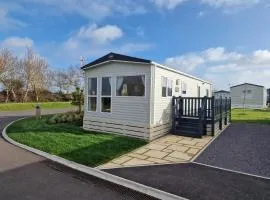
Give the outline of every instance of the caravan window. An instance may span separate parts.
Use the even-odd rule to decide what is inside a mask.
[[[145,75],[141,75],[137,76],[119,76],[117,77],[116,88],[116,95],[119,96],[145,96]]]
[[[172,96],[172,93],[173,81],[169,79],[166,77],[161,77],[161,82],[162,86],[161,91],[162,89],[162,97]]]
[[[187,84],[184,82],[183,81],[181,86],[182,88],[182,94],[186,94],[187,92]]]
[[[97,105],[97,78],[88,78],[88,111],[96,111]]]
[[[102,82],[101,89],[102,87],[101,98],[101,112],[111,112],[111,77],[102,77]]]

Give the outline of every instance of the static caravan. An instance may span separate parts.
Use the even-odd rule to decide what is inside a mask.
[[[245,84],[241,84],[233,86],[230,88],[231,92],[231,100],[232,108],[266,108],[267,94],[265,87],[264,86],[247,83],[243,83]]]
[[[218,90],[220,91],[216,91],[215,90],[214,95],[216,99],[222,98],[222,99],[226,98],[230,98],[230,92],[228,91],[222,90]]]
[[[83,129],[125,135],[151,140],[169,133],[172,127],[172,100],[173,96],[202,97],[207,96],[211,96],[212,87],[210,83],[206,81],[170,68],[149,60],[113,53],[110,53],[82,67],[85,72],[85,103]]]

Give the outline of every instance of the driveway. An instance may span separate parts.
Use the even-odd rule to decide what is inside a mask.
[[[212,143],[208,147],[195,161],[196,162],[214,166],[243,172],[261,176],[270,177],[270,125],[256,124],[232,124]]]
[[[263,200],[270,199],[270,180],[263,179],[246,175],[231,172],[191,163],[174,164],[138,167],[119,168],[107,170],[105,171],[155,188],[174,194],[193,200],[255,200],[253,199]]]
[[[154,199],[147,196],[99,179],[79,172],[60,165],[7,143],[0,136],[0,199],[11,200],[37,200],[35,199],[43,200],[47,199],[54,200],[64,199],[75,200],[104,199],[108,200],[115,199],[129,199],[133,200],[138,199]],[[18,117],[0,117],[0,131],[2,132],[3,127]]]
[[[210,144],[202,154],[196,159],[194,163],[162,165],[140,167],[120,168],[104,170],[110,173],[150,186],[190,199],[211,200],[226,200],[243,199],[247,200],[260,199],[270,199],[270,179],[252,176],[245,174],[202,165],[203,164],[211,165],[217,167],[249,173],[260,176],[270,177],[270,125],[246,124],[232,124],[215,140]]]

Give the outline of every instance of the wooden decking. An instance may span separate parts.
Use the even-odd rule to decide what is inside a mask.
[[[226,98],[224,99],[215,99],[215,97],[204,97],[200,98],[192,97],[173,97],[173,102],[172,107],[173,113],[173,127],[172,129],[174,134],[178,135],[196,137],[201,137],[204,135],[211,134],[213,137],[217,130],[222,130],[231,120],[231,100]]]

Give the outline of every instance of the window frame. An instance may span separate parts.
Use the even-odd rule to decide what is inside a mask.
[[[118,98],[146,98],[146,94],[147,90],[146,89],[147,81],[146,74],[130,74],[126,75],[116,75],[115,77],[115,81],[114,83],[115,87],[114,91],[115,93],[115,97]],[[142,96],[127,96],[117,95],[117,83],[118,77],[131,77],[134,76],[144,76],[145,81],[144,86],[144,95]]]
[[[166,89],[167,93],[167,97],[172,97],[173,95],[173,80],[168,78],[167,79],[167,91]],[[169,95],[169,82],[171,82],[171,95]]]
[[[112,83],[113,85],[112,79],[113,81],[112,76],[101,76],[100,79],[101,84],[100,89],[100,99],[99,97],[100,105],[100,113],[105,114],[111,114],[112,112],[112,91],[113,93],[112,88]],[[102,92],[102,86],[103,88],[102,79],[105,78],[110,78],[111,82],[110,85],[111,89],[111,93],[109,97],[109,95],[103,95]],[[110,112],[103,112],[102,109],[102,99],[103,97],[107,98],[106,97],[111,99],[111,101]]]
[[[187,83],[183,81],[181,83],[181,95],[186,95],[187,93]],[[185,86],[186,87],[184,87],[184,86]],[[185,91],[184,89],[185,88]],[[184,92],[185,92],[185,93],[184,94]]]
[[[174,87],[173,86],[173,81],[174,83],[173,79],[167,78],[169,77],[161,76],[161,97],[164,98],[173,97],[173,91]],[[166,81],[166,96],[163,96],[163,79],[167,80]],[[171,89],[172,93],[171,91],[172,95],[170,96],[168,95],[168,91],[169,89],[168,84],[170,80],[171,82]]]
[[[164,76],[161,76],[161,97],[164,98],[168,97],[167,94],[168,90],[167,85],[168,87],[168,78]],[[163,80],[166,80],[166,87],[165,85],[166,89],[165,96],[163,96]]]
[[[99,80],[97,76],[92,76],[94,77],[90,76],[92,77],[87,77],[87,112],[91,112],[95,113],[98,112],[98,96],[99,86],[98,81],[99,83],[98,79]],[[89,79],[94,79],[92,78],[96,78],[96,85],[97,83],[96,91],[96,95],[92,95],[90,94],[89,96]],[[95,111],[89,110],[89,97],[96,97],[96,109]]]

